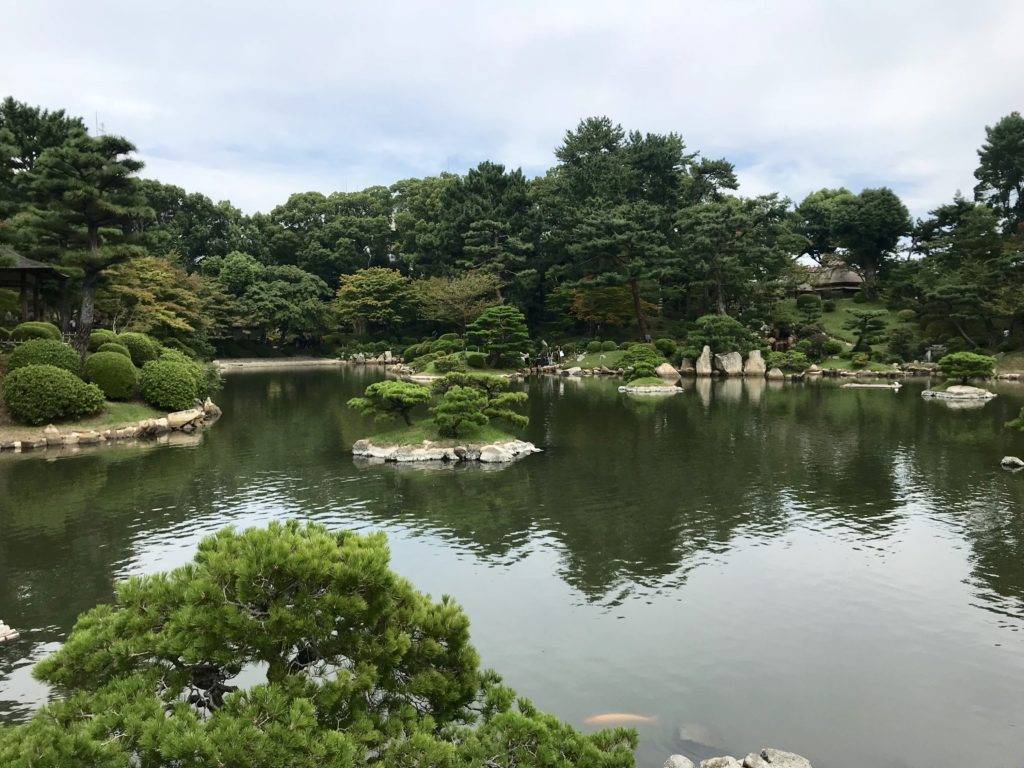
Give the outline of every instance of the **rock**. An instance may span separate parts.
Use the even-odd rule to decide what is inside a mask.
[[[714,355],[714,368],[726,376],[739,376],[743,374],[743,360],[742,355],[738,352],[731,352],[727,353]]]
[[[655,373],[659,376],[667,377],[673,379],[678,378],[678,372],[670,363],[666,362],[661,364],[655,369]]]
[[[43,430],[43,435],[47,445],[57,446],[61,444],[62,440],[61,432],[52,423]]]
[[[694,361],[688,358],[682,358],[680,368],[680,373],[684,375],[696,375],[696,370]]]
[[[103,441],[103,437],[100,433],[92,431],[88,431],[79,433],[78,438],[79,444],[86,445],[93,445],[98,444]]]
[[[578,376],[582,374],[582,368],[578,366],[573,366],[563,371],[563,375],[568,376]]]
[[[393,357],[391,352],[392,351],[388,350],[383,353],[383,362],[388,363],[392,363]]]
[[[695,363],[695,372],[697,376],[711,376],[713,372],[711,358],[711,354],[710,347],[705,344],[700,355]]]
[[[77,445],[79,442],[79,437],[78,433],[73,432],[68,434],[64,434],[62,439],[63,445],[70,446]]]
[[[779,381],[785,379],[785,375],[782,370],[776,367],[771,369],[767,372],[766,377],[768,380],[772,380]]]
[[[945,390],[926,390],[921,393],[922,397],[945,400],[958,401],[985,401],[996,397],[996,394],[984,389],[976,387],[963,385],[948,386]]]
[[[733,757],[729,756],[723,756],[704,760],[699,764],[699,768],[742,768],[741,763]]]
[[[486,463],[502,463],[512,461],[514,455],[506,446],[500,445],[486,445],[480,449],[479,461]]]
[[[746,361],[743,366],[743,375],[750,376],[763,377],[766,372],[766,364],[761,354],[760,350],[750,350]]]
[[[746,768],[770,768],[770,765],[757,753],[750,753],[743,760],[742,765]]]
[[[169,413],[166,417],[167,424],[170,429],[179,429],[192,422],[203,417],[205,411],[201,408],[195,408],[186,410]]]
[[[763,748],[760,753],[761,757],[767,764],[773,768],[812,768],[811,763],[807,759],[793,753],[783,751],[771,748]]]
[[[663,768],[694,768],[694,763],[684,756],[677,754],[673,754],[664,763]]]
[[[682,388],[674,384],[670,384],[666,383],[665,385],[649,385],[637,386],[629,384],[617,387],[617,391],[621,393],[644,395],[668,395],[679,394],[683,392]]]
[[[1009,455],[1003,457],[1000,463],[1003,468],[1014,470],[1024,468],[1024,460],[1018,457]]]
[[[822,374],[822,369],[816,364],[811,364],[805,372],[805,374],[813,376]]]
[[[1,620],[0,621],[0,643],[16,640],[20,636],[18,632]]]

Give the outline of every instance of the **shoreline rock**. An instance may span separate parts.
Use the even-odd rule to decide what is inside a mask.
[[[663,768],[813,768],[809,760],[797,754],[772,748],[765,747],[756,753],[752,752],[741,760],[731,756],[716,757],[703,760],[695,767],[694,763],[683,755],[673,754],[665,762]]]
[[[618,387],[618,392],[622,393],[642,395],[668,395],[679,394],[683,392],[683,388],[674,384],[656,385],[646,385],[634,386],[627,384]]]
[[[994,398],[998,395],[987,390],[977,387],[961,385],[949,386],[946,390],[932,390],[930,389],[922,391],[921,396],[925,398],[955,401],[986,401]]]
[[[428,440],[418,444],[387,446],[375,446],[370,439],[361,439],[352,445],[352,454],[361,457],[381,460],[385,462],[407,462],[438,461],[448,463],[459,463],[469,461],[478,461],[484,463],[504,463],[511,462],[531,454],[541,452],[534,444],[516,439],[491,443],[468,443],[456,445],[439,445]]]

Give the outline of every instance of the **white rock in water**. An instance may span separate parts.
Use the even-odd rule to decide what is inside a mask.
[[[666,761],[663,766],[663,768],[694,768],[694,763],[684,756],[677,754],[672,754]]]
[[[746,376],[763,376],[766,372],[766,364],[760,351],[755,349],[750,351],[746,360],[743,366],[743,374]]]
[[[749,753],[744,759],[742,763],[744,768],[770,768],[770,764],[763,759],[758,753]]]
[[[678,371],[668,362],[664,362],[655,368],[655,373],[659,376],[667,377],[673,379],[678,378]]]
[[[929,389],[922,392],[922,397],[957,401],[955,400],[968,401],[975,400],[980,401],[995,398],[996,394],[982,388],[963,385],[948,386],[945,390],[938,391]]]
[[[742,355],[738,352],[729,352],[727,353],[714,355],[714,368],[720,372],[727,376],[738,376],[743,374],[743,360]]]
[[[166,418],[168,427],[172,429],[178,429],[189,423],[201,418],[204,414],[204,409],[196,408],[169,413]]]
[[[784,372],[780,368],[774,367],[768,371],[766,376],[768,380],[784,380],[785,376]]]
[[[766,747],[761,749],[761,756],[767,764],[773,768],[812,768],[811,763],[805,758],[796,754]]]
[[[1008,469],[1017,469],[1024,468],[1024,460],[1015,456],[1004,456],[1001,461],[1001,467]]]
[[[582,368],[578,366],[574,366],[565,370],[563,375],[570,376],[578,376],[582,374]]]
[[[733,757],[729,756],[723,756],[704,760],[699,764],[699,768],[742,768],[741,763]]]
[[[712,376],[712,371],[711,352],[709,346],[705,345],[700,355],[695,363],[695,371],[697,376]]]
[[[16,639],[20,636],[18,632],[9,626],[0,619],[0,642],[12,641]]]

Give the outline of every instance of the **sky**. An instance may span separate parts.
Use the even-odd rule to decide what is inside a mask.
[[[462,172],[486,159],[521,168],[529,176],[544,174],[564,133],[588,115],[607,115],[628,130],[681,133],[689,150],[735,163],[744,196],[777,191],[795,200],[820,187],[891,186],[918,216],[961,191],[969,196],[984,129],[1012,110],[1024,111],[1024,0],[809,0],[670,2],[634,0],[385,2],[214,0],[156,3],[104,1],[0,0],[0,94],[85,117],[90,127],[129,137],[146,163],[143,175],[232,202],[247,212],[268,211],[296,191],[349,191],[443,171]]]

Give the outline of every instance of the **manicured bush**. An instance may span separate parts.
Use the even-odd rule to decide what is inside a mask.
[[[821,297],[814,293],[804,293],[796,297],[796,306],[801,318],[805,324],[810,324],[814,323],[821,317],[823,310]]]
[[[8,370],[13,370],[31,365],[52,365],[77,374],[80,368],[80,358],[76,350],[69,345],[60,341],[51,339],[35,338],[18,345],[10,353],[8,361]]]
[[[825,313],[831,313],[836,311],[837,306],[835,300],[828,299],[823,302],[822,308]]]
[[[100,347],[104,344],[117,342],[118,337],[116,333],[107,329],[96,329],[91,332],[89,337],[88,348],[91,351],[99,351]]]
[[[997,360],[993,357],[964,351],[945,355],[940,359],[938,364],[941,372],[948,377],[963,382],[973,378],[987,378],[992,377]]]
[[[917,319],[917,313],[912,309],[900,309],[896,314],[897,319],[903,322],[911,322]]]
[[[623,367],[632,369],[628,379],[633,380],[656,375],[655,368],[666,361],[664,357],[653,345],[647,344],[634,343],[627,349],[620,362]]]
[[[686,346],[690,350],[696,349],[698,353],[707,344],[713,353],[725,353],[735,351],[745,354],[754,349],[761,349],[764,345],[760,338],[734,318],[727,315],[705,315],[695,320],[694,329],[687,335]]]
[[[810,366],[810,362],[806,354],[797,350],[792,350],[784,352],[773,351],[766,354],[765,359],[766,366],[769,370],[773,368],[778,368],[785,372],[792,373],[803,373]]]
[[[79,418],[97,413],[105,402],[103,392],[95,384],[88,384],[66,369],[44,364],[40,365],[31,365],[9,372],[3,381],[3,398],[8,411],[15,420],[30,425],[38,425],[57,420]]]
[[[172,360],[151,360],[143,365],[139,378],[139,390],[144,400],[154,407],[174,411],[187,409],[193,407],[199,394],[199,389],[196,372],[193,365]]]
[[[654,341],[655,348],[667,358],[671,358],[675,353],[678,347],[677,343],[673,339],[665,338],[660,338]]]
[[[862,369],[868,366],[870,362],[870,354],[863,352],[852,353],[850,357],[852,367],[856,369]]]
[[[15,326],[11,333],[11,338],[16,341],[22,341],[37,338],[42,339],[61,340],[61,335],[59,328],[55,325],[51,323],[42,321],[28,321]]]
[[[179,350],[171,348],[162,348],[159,355],[159,359],[168,360],[185,363],[192,364],[196,361],[183,352]]]
[[[515,307],[504,304],[486,309],[467,329],[468,340],[488,355],[488,364],[495,368],[517,366],[521,364],[521,355],[530,351],[531,345],[524,315]]]
[[[407,425],[411,424],[410,412],[418,406],[427,403],[430,399],[430,389],[414,382],[386,380],[369,385],[364,392],[364,396],[350,399],[346,405],[365,415],[377,419],[386,419],[400,416]]]
[[[462,355],[458,354],[448,354],[438,358],[434,362],[434,369],[441,374],[459,371],[465,371],[468,367],[466,361]]]
[[[431,409],[439,434],[449,437],[457,437],[466,432],[471,426],[482,426],[488,423],[488,416],[483,412],[487,405],[487,396],[473,387],[454,386],[445,392],[436,406]]]
[[[133,397],[138,383],[138,372],[128,356],[114,351],[98,351],[87,358],[84,369],[85,379],[100,387],[107,399],[114,400],[126,400]]]
[[[111,352],[123,355],[124,356],[131,360],[130,352],[124,345],[114,342],[108,342],[100,345],[95,351],[98,352]]]
[[[466,387],[476,389],[485,396],[486,403],[482,410],[489,419],[500,419],[516,427],[525,427],[530,419],[515,410],[529,399],[527,393],[521,390],[516,383],[504,376],[474,372],[460,373],[456,372],[448,374],[437,380],[432,385],[433,394],[443,396],[454,387]]]
[[[593,340],[588,342],[586,346],[586,351],[589,353],[596,353],[602,351],[602,342],[598,340]]]
[[[618,346],[615,341],[607,340],[601,343],[600,351],[607,352],[617,350]]]
[[[827,356],[832,356],[837,355],[843,352],[845,348],[842,342],[836,339],[831,338],[824,344],[824,350]]]
[[[898,326],[891,329],[888,334],[888,344],[889,352],[899,361],[909,361],[920,359],[923,355],[925,345],[915,326]]]
[[[470,368],[479,369],[485,368],[487,362],[485,353],[480,352],[468,352],[465,356],[466,363]]]
[[[142,367],[146,363],[157,359],[161,351],[161,345],[154,339],[142,333],[132,332],[124,332],[117,337],[117,342],[128,348],[133,363],[138,367]]]

